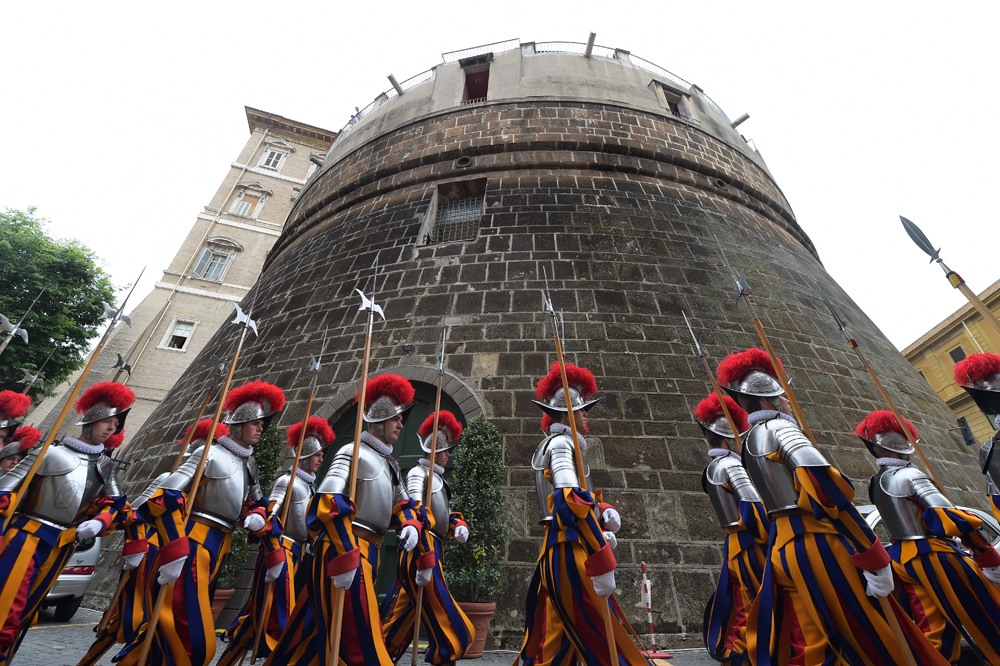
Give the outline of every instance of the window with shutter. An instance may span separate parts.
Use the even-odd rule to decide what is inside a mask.
[[[211,250],[205,249],[194,269],[194,273],[200,276],[204,275],[207,266],[212,256]]]

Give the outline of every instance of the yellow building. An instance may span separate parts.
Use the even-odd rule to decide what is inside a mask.
[[[972,354],[982,352],[1000,353],[1000,337],[969,303],[961,308],[903,350],[903,355],[914,366],[959,418],[966,417],[976,442],[982,442],[992,436],[995,430],[967,393],[956,383],[953,375],[955,364]],[[978,295],[994,314],[1000,312],[1000,280]]]

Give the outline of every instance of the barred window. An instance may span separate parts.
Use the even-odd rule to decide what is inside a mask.
[[[456,241],[472,240],[477,237],[482,213],[483,197],[475,197],[440,203],[438,207],[432,242],[437,243]]]

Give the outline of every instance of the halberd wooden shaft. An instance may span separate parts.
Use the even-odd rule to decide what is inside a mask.
[[[110,603],[97,627],[96,632],[99,637],[108,625],[111,619],[113,611],[131,576],[136,569],[133,569],[128,571],[124,571],[121,576],[121,579],[112,598]]]
[[[995,315],[985,304],[967,285],[963,280],[956,287],[969,301],[980,314],[983,320],[992,327],[999,337],[1000,335],[1000,322]]]
[[[700,359],[712,385],[713,390],[719,401],[721,408],[730,427],[733,433],[733,438],[738,450],[737,452],[742,453],[742,442],[739,429],[726,404],[725,397],[710,368],[706,359],[703,355]]]
[[[444,343],[442,340],[442,354],[439,364],[439,374],[435,402],[432,437],[427,478],[425,485],[422,501],[425,512],[429,510],[433,488],[434,468],[436,461],[438,430],[440,407],[443,379],[443,352]],[[416,666],[417,662],[418,645],[422,612],[422,603],[424,590],[424,586],[418,586],[416,599],[414,628],[412,644],[412,666]],[[406,575],[405,571],[400,575]]]

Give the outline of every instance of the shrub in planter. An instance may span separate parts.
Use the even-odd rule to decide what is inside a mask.
[[[504,500],[502,489],[504,478],[501,437],[497,427],[481,415],[474,418],[462,434],[461,443],[454,452],[455,465],[449,482],[452,491],[451,509],[462,513],[471,530],[467,543],[459,544],[452,538],[445,542],[444,570],[450,591],[458,601],[467,603],[462,606],[476,627],[478,638],[465,657],[474,657],[481,654],[489,627],[489,618],[495,608],[494,600],[501,594],[503,549],[510,533],[503,520]],[[473,615],[477,610],[488,613],[485,620],[477,620]],[[468,602],[487,607],[482,609],[470,609]]]

